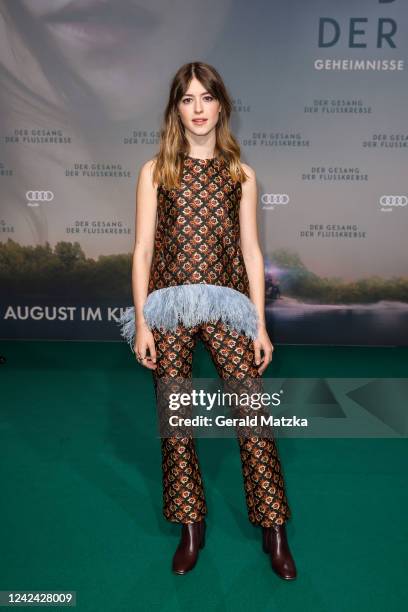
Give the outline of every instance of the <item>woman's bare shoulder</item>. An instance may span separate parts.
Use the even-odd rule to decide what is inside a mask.
[[[141,181],[148,183],[153,186],[154,186],[153,178],[153,174],[155,166],[157,160],[155,156],[154,158],[149,159],[142,163],[140,170],[139,176]]]
[[[155,167],[157,161],[157,157],[154,157],[149,159],[142,163],[140,171],[147,174],[152,173]]]
[[[246,163],[240,162],[243,169],[248,178],[252,180],[256,180],[256,174],[254,169]]]

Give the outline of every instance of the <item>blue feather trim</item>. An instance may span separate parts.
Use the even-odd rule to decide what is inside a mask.
[[[144,305],[143,312],[147,324],[150,329],[154,327],[173,332],[180,323],[188,328],[203,322],[215,322],[220,319],[230,328],[244,334],[254,340],[258,333],[258,314],[252,301],[244,294],[237,290],[227,287],[203,283],[172,286],[156,290],[149,294]],[[135,330],[134,307],[127,307],[121,316],[119,322],[122,336],[134,351]]]

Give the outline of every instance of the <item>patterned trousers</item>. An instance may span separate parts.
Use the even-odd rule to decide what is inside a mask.
[[[198,338],[202,340],[211,357],[221,379],[244,379],[260,383],[261,377],[255,364],[253,341],[246,336],[228,327],[219,319],[216,323],[200,323],[193,327],[187,328],[180,324],[175,331],[166,331],[156,328],[152,330],[155,342],[157,368],[152,371],[157,400],[157,385],[159,377],[180,377],[184,379],[192,377],[193,352]],[[284,481],[277,449],[273,436],[264,437],[252,436],[237,436],[239,446],[248,516],[251,523],[265,527],[270,527],[274,524],[282,524],[292,516],[285,493]],[[191,523],[202,520],[207,513],[207,508],[202,477],[193,436],[177,437],[161,437],[163,490],[163,513],[166,519],[172,522]]]

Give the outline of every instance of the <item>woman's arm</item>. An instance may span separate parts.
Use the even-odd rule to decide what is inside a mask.
[[[258,338],[254,341],[255,361],[257,365],[261,363],[261,350],[265,353],[258,373],[262,373],[272,359],[273,346],[267,334],[265,318],[265,286],[264,261],[259,242],[257,218],[257,191],[256,176],[254,170],[246,164],[241,164],[248,178],[242,185],[242,193],[240,207],[240,236],[241,248],[249,280],[251,300],[255,306],[259,317]]]
[[[155,160],[148,160],[142,167],[139,174],[136,191],[135,239],[132,266],[132,289],[135,312],[135,326],[145,325],[145,321],[143,313],[143,308],[147,295],[149,276],[154,249],[154,238],[156,225],[157,203],[157,187],[153,183],[152,176]]]
[[[249,279],[251,300],[255,304],[259,317],[260,324],[265,327],[265,291],[264,262],[263,257],[259,243],[257,221],[257,193],[256,176],[254,170],[246,164],[241,164],[248,178],[242,185],[242,194],[240,206],[240,234],[241,248],[245,263]]]

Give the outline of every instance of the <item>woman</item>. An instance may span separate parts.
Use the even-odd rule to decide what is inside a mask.
[[[240,148],[229,127],[231,101],[221,77],[213,67],[200,61],[183,65],[174,76],[165,113],[159,153],[141,167],[137,189],[136,230],[132,277],[134,307],[126,310],[121,320],[122,333],[135,351],[138,362],[152,371],[157,398],[157,383],[162,379],[188,379],[192,374],[193,350],[198,337],[204,342],[222,379],[249,383],[254,389],[272,358],[273,347],[267,333],[264,314],[264,264],[258,240],[256,217],[257,194],[255,172],[247,165],[240,162]],[[277,450],[273,437],[238,436],[249,520],[263,528],[263,550],[270,554],[273,569],[282,579],[296,578],[296,568],[287,543],[285,522],[290,516]],[[192,569],[204,544],[207,506],[193,436],[170,436],[162,438],[164,515],[169,521],[182,523],[181,539],[173,559],[173,571],[181,575]]]

